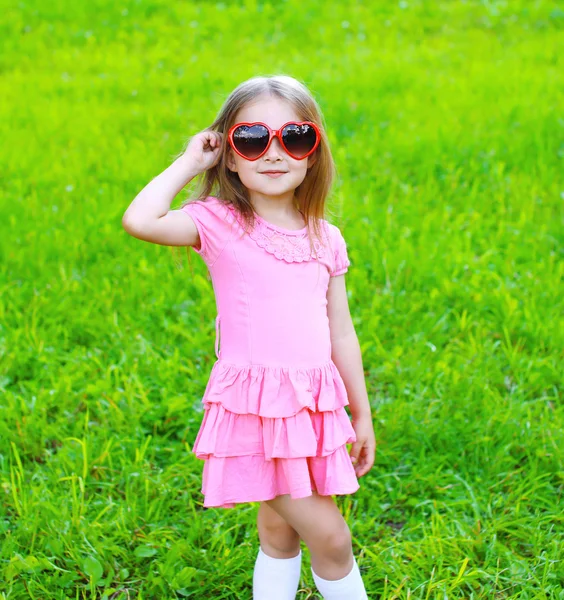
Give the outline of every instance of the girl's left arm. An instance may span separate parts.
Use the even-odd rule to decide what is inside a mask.
[[[352,461],[357,463],[355,467],[358,476],[362,476],[371,469],[374,462],[376,444],[371,412],[366,386],[361,352],[358,339],[350,313],[346,291],[345,276],[341,274],[330,278],[327,296],[328,304],[327,308],[329,321],[332,349],[331,358],[337,367],[346,387],[352,419],[352,423],[358,440],[352,445],[351,453]]]

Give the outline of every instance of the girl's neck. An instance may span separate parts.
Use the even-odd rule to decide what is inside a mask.
[[[265,220],[279,226],[300,229],[306,226],[304,215],[299,209],[294,200],[289,203],[282,203],[275,201],[259,202],[261,203],[251,202],[256,213]]]
[[[300,218],[301,214],[296,201],[294,197],[283,200],[276,200],[263,198],[257,199],[251,199],[251,203],[255,211],[261,216],[265,218],[271,217],[281,219],[291,219]]]

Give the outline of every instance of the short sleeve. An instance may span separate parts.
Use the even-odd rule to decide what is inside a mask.
[[[209,196],[204,200],[195,200],[184,205],[179,209],[191,216],[194,222],[198,231],[200,239],[200,247],[192,246],[192,249],[201,256],[205,263],[209,266],[213,265],[227,244],[231,230],[230,226],[231,220],[229,207],[217,198],[213,196]]]
[[[343,274],[347,272],[350,262],[348,255],[346,242],[340,230],[335,226],[332,227],[334,233],[333,238],[333,269],[330,274],[331,277]]]

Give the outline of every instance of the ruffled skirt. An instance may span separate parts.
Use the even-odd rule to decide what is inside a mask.
[[[314,491],[323,495],[353,494],[360,486],[346,446],[357,439],[345,407],[348,401],[344,383],[333,361],[312,368],[278,367],[255,365],[240,366],[218,360],[213,366],[203,398],[204,416],[193,447],[196,456],[204,461],[202,488],[205,507],[233,508],[237,503],[265,501],[287,493],[293,498],[308,497]]]

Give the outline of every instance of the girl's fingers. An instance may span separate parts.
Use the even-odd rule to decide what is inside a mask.
[[[355,470],[358,474],[362,468],[363,463],[364,459],[363,454],[363,446],[353,445],[353,448],[351,452],[352,459]]]
[[[205,140],[204,144],[204,148],[208,148],[208,147],[212,150],[217,150],[221,145],[221,140],[212,132],[206,132]]]
[[[204,146],[208,146],[213,149],[218,148],[221,146],[222,137],[220,132],[210,131],[206,131],[204,137]]]
[[[375,446],[371,446],[368,450],[368,460],[371,466],[373,465],[375,458]]]
[[[369,445],[366,449],[366,453],[363,461],[362,468],[362,474],[367,473],[372,467],[374,463],[375,457],[375,448]]]
[[[363,444],[362,440],[358,439],[357,441],[353,443],[350,453],[352,464],[358,464],[359,461],[361,456]]]
[[[374,461],[374,448],[368,444],[364,444],[359,453],[358,461],[355,466],[355,471],[358,477],[362,476],[366,473],[372,468]]]

